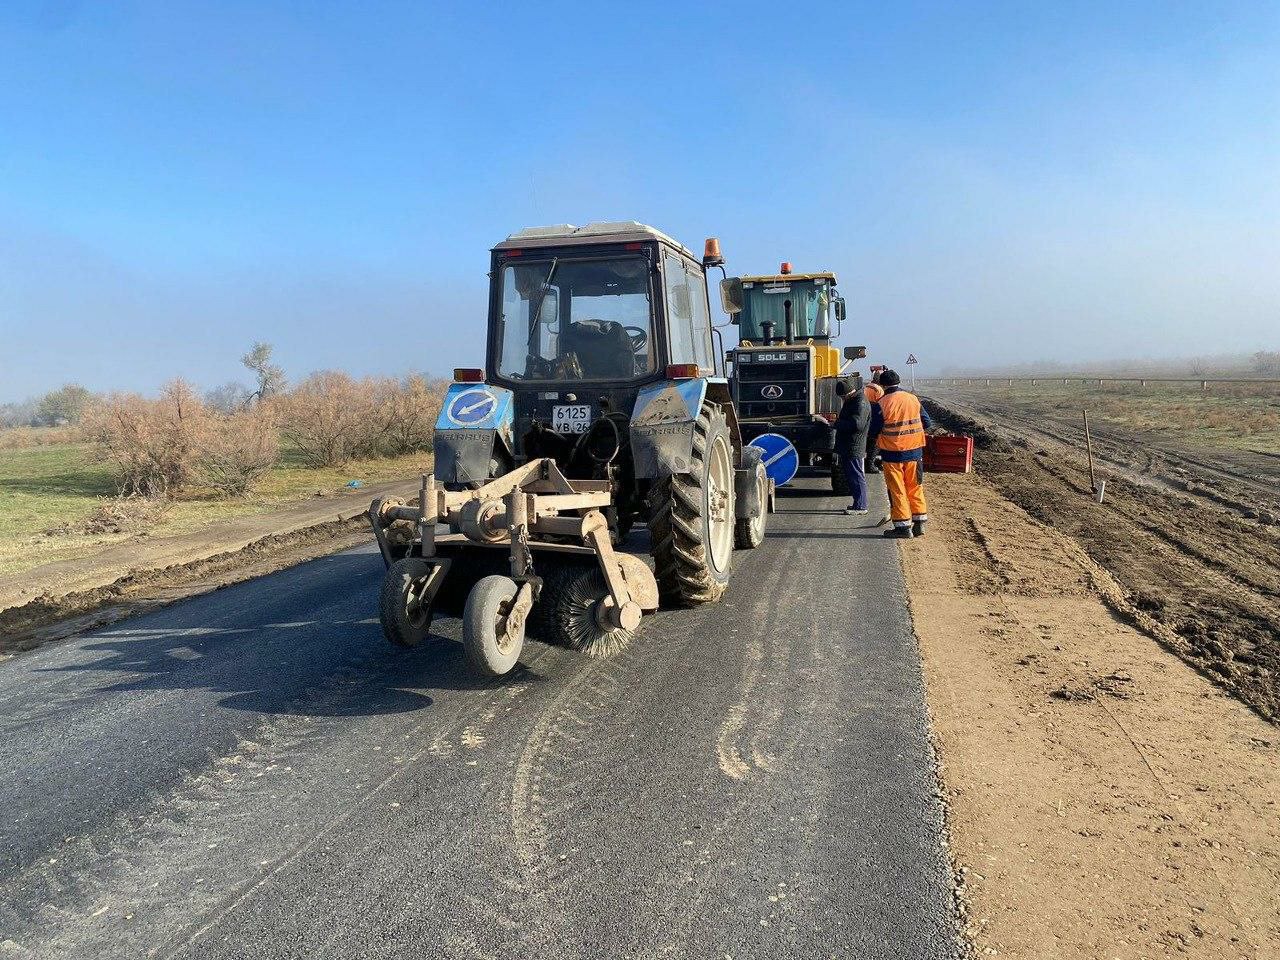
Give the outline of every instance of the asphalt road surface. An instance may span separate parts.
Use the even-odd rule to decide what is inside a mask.
[[[954,918],[917,653],[895,545],[864,519],[847,518],[812,479],[782,498],[763,547],[740,554],[728,597],[710,608],[657,613],[626,652],[600,660],[530,641],[516,673],[497,682],[473,679],[460,652],[458,620],[437,618],[438,642],[408,653],[388,647],[373,616],[382,564],[372,548],[334,556],[210,594],[0,663],[0,958],[509,957],[955,957]]]

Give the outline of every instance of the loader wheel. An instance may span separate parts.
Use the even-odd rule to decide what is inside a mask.
[[[479,672],[491,676],[498,676],[508,673],[517,663],[524,641],[525,628],[523,622],[512,630],[508,622],[508,617],[518,590],[517,584],[508,576],[490,575],[481,579],[472,590],[467,600],[463,618],[463,646],[468,659]]]
[[[538,625],[541,638],[547,642],[577,650],[593,656],[608,656],[624,648],[635,635],[632,631],[602,627],[597,616],[601,604],[608,595],[608,588],[598,564],[570,563],[558,565],[544,573],[543,591],[539,601]]]
[[[838,455],[832,453],[830,466],[831,488],[834,495],[849,495],[851,491],[849,486],[847,477],[844,472]]]
[[[416,647],[428,636],[432,620],[432,608],[429,603],[424,607],[420,602],[421,591],[432,566],[419,558],[398,559],[387,571],[381,586],[379,609],[380,619],[384,635],[393,644],[404,647]]]
[[[735,529],[734,468],[730,436],[725,416],[718,406],[705,402],[694,427],[691,471],[655,480],[651,489],[649,529],[660,595],[667,604],[692,606],[714,602],[722,596],[729,579]]]
[[[735,546],[740,549],[754,549],[764,541],[768,513],[769,479],[763,463],[757,455],[752,458],[754,465],[754,475],[753,482],[757,485],[761,507],[760,516],[753,518],[745,517],[736,520],[735,537]]]

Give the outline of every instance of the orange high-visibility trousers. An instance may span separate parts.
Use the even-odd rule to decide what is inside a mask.
[[[927,504],[923,488],[923,465],[918,459],[905,462],[894,462],[882,461],[881,465],[884,481],[890,498],[891,518],[895,527],[910,527],[913,520],[920,521],[927,520]]]

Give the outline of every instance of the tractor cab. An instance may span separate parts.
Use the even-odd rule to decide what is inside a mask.
[[[572,473],[592,472],[591,464],[628,441],[629,418],[642,387],[677,376],[683,380],[714,375],[716,363],[704,265],[690,250],[658,230],[634,221],[531,228],[513,234],[492,250],[487,381],[512,391],[514,411],[509,453],[515,464],[537,456],[553,456]],[[598,434],[584,444],[583,434]]]

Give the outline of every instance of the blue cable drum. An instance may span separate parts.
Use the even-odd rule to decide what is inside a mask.
[[[767,433],[754,438],[748,445],[760,449],[767,475],[772,479],[777,487],[782,487],[791,481],[796,475],[799,465],[799,456],[794,446],[782,435]]]

